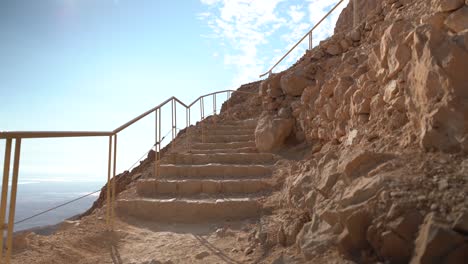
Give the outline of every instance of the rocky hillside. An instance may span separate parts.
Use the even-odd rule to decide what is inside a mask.
[[[257,147],[263,151],[281,151],[291,147],[289,138],[310,146],[300,161],[284,160],[277,168],[284,171],[284,188],[279,202],[283,208],[306,214],[299,222],[296,217],[282,222],[276,236],[284,246],[295,245],[305,259],[317,263],[336,249],[342,258],[362,263],[374,263],[378,261],[393,263],[464,263],[468,253],[468,197],[468,71],[468,2],[461,0],[384,0],[374,1],[358,0],[360,25],[352,29],[352,1],[339,18],[334,35],[306,54],[292,67],[263,81],[260,86],[263,111],[256,132]]]
[[[262,152],[273,152],[279,157],[273,168],[274,191],[264,204],[263,215],[252,224],[242,225],[242,231],[233,231],[229,224],[216,231],[214,244],[226,242],[226,251],[213,253],[238,259],[239,253],[243,263],[466,263],[468,253],[468,0],[357,0],[359,25],[353,29],[353,0],[343,11],[337,23],[334,35],[309,51],[292,67],[263,81],[244,85],[224,104],[220,115],[210,117],[180,133],[176,139],[176,149],[188,142],[187,134],[198,133],[204,124],[230,120],[259,119],[255,131],[255,146]],[[115,245],[122,248],[131,248],[125,254],[137,259],[133,263],[161,263],[138,259],[139,249],[153,255],[153,247],[144,243],[150,234],[156,243],[174,243],[163,252],[173,258],[184,262],[183,253],[198,251],[197,244],[186,244],[190,232],[166,232],[167,240],[159,241],[159,228],[148,229],[144,224],[139,237],[132,224],[122,223],[119,228],[123,237]],[[48,239],[36,238],[17,259],[31,261],[47,251],[51,259],[56,257],[53,249],[64,243],[61,237],[73,233],[78,242],[69,247],[78,251],[76,259],[81,259],[82,251],[96,256],[80,229],[67,230]],[[137,179],[152,177],[154,152],[137,167],[118,176],[117,192],[133,189]],[[102,221],[106,186],[100,198],[81,220],[84,231]],[[203,257],[190,260],[200,263],[216,263],[202,259],[212,254],[204,252]],[[109,253],[103,249],[99,258],[106,259]],[[228,237],[218,235],[219,231],[231,233]],[[42,247],[45,241],[53,246]],[[241,92],[256,92],[257,96]]]

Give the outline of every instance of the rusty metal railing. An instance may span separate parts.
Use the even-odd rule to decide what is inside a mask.
[[[13,244],[14,221],[16,206],[17,188],[19,175],[20,155],[22,139],[53,138],[90,137],[108,137],[107,191],[106,202],[106,226],[109,230],[113,230],[115,213],[115,199],[116,193],[115,186],[115,182],[117,158],[117,137],[120,132],[134,124],[143,118],[153,113],[155,114],[155,167],[154,175],[159,177],[159,167],[161,156],[161,120],[162,107],[171,102],[172,132],[172,144],[174,144],[174,140],[177,135],[177,103],[186,109],[186,129],[191,125],[191,109],[200,101],[200,120],[206,119],[205,112],[204,99],[211,96],[213,97],[213,114],[217,114],[216,96],[220,94],[227,93],[226,100],[230,99],[231,93],[245,93],[253,95],[259,95],[255,93],[231,90],[224,90],[200,96],[191,103],[187,105],[175,97],[171,97],[162,103],[138,116],[112,131],[7,131],[0,131],[0,139],[6,139],[4,162],[2,187],[0,207],[0,220],[2,237],[4,237],[6,232],[6,251],[4,256],[4,240],[0,238],[0,263],[10,264]],[[10,203],[7,222],[5,224],[5,217],[7,214],[7,203],[11,161],[11,155],[14,140],[14,149],[13,170],[10,191]]]
[[[320,21],[309,31],[282,57],[266,72],[265,73],[260,75],[259,77],[261,78],[266,75],[268,74],[270,76],[272,73],[273,69],[285,59],[307,36],[309,40],[309,50],[312,50],[313,46],[313,40],[312,35],[314,30],[332,13],[344,0],[340,0]],[[355,3],[356,1],[352,2]]]

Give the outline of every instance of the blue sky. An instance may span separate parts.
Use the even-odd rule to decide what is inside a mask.
[[[111,130],[173,95],[188,103],[202,94],[223,89],[235,89],[243,83],[255,81],[331,8],[336,1],[313,0],[305,1],[258,0],[177,0],[1,0],[0,5],[0,30],[2,37],[0,44],[0,130]],[[106,166],[107,138],[55,140],[50,139],[24,140],[20,171],[26,175],[40,175],[44,177],[70,176],[105,177]],[[154,143],[154,117],[149,117],[119,136],[118,171],[125,170]],[[314,44],[331,35],[339,10],[314,33]],[[304,53],[307,43],[303,43],[277,70],[285,69]],[[0,157],[3,161],[4,141],[0,141]],[[346,0],[339,9],[346,7]]]

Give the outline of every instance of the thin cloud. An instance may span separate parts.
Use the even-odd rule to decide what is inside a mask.
[[[228,69],[234,70],[235,74],[232,85],[237,86],[243,83],[258,80],[258,75],[272,65],[314,25],[335,3],[321,0],[295,1],[273,0],[200,0],[207,8],[207,12],[198,14],[198,18],[206,23],[212,33],[204,35],[217,42],[223,48],[219,55]],[[338,9],[331,18],[326,20],[322,26],[314,33],[315,43],[331,35],[340,11]],[[306,40],[274,71],[279,71],[288,67],[304,53],[308,45]],[[341,7],[345,7],[347,3],[343,3]]]

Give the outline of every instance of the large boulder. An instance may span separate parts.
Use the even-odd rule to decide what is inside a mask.
[[[463,6],[464,4],[464,0],[433,0],[433,1],[432,5],[436,12],[446,12],[455,10]]]
[[[408,78],[408,94],[410,99],[407,103],[409,116],[416,128],[420,128],[420,143],[422,147],[428,150],[432,149],[452,152],[461,150],[463,141],[468,134],[468,86],[468,75],[464,69],[468,69],[468,53],[465,42],[468,31],[464,31],[457,35],[448,35],[446,31],[428,25],[424,25],[417,28],[412,34],[413,47],[411,68]]]
[[[445,23],[452,31],[456,32],[460,32],[464,30],[468,29],[468,6],[465,6],[454,12],[446,19]]]
[[[282,91],[283,89],[284,94],[291,96],[301,96],[305,88],[310,85],[313,85],[315,81],[311,79],[308,78],[307,75],[304,70],[300,69],[295,69],[297,70],[286,72],[281,78],[281,82],[280,80]]]
[[[348,32],[353,30],[353,3],[357,2],[357,22],[360,23],[365,21],[366,17],[377,10],[382,4],[385,0],[375,0],[371,1],[365,0],[360,0],[354,1],[349,1],[348,6],[342,11],[339,17],[334,30],[335,33],[340,32]]]
[[[336,235],[330,232],[330,226],[326,223],[320,220],[320,219],[316,214],[312,214],[312,218],[310,222],[305,223],[301,230],[297,236],[297,245],[300,251],[306,260],[310,260],[311,259],[318,254],[322,254],[324,252],[333,244],[336,239]]]
[[[427,215],[423,224],[420,228],[419,234],[415,244],[415,251],[410,264],[447,263],[446,261],[454,251],[461,247],[466,246],[465,240],[463,236],[439,223],[433,213]],[[459,259],[458,261],[449,263],[463,263],[464,259]]]
[[[268,152],[276,150],[282,146],[286,138],[291,134],[294,123],[294,119],[279,118],[271,115],[265,114],[260,118],[255,131],[255,141],[257,149],[262,152]]]
[[[283,92],[281,88],[280,81],[283,74],[284,73],[279,73],[271,76],[260,84],[260,94],[261,96],[265,96],[267,95],[271,97],[275,98],[279,97],[283,95]]]

